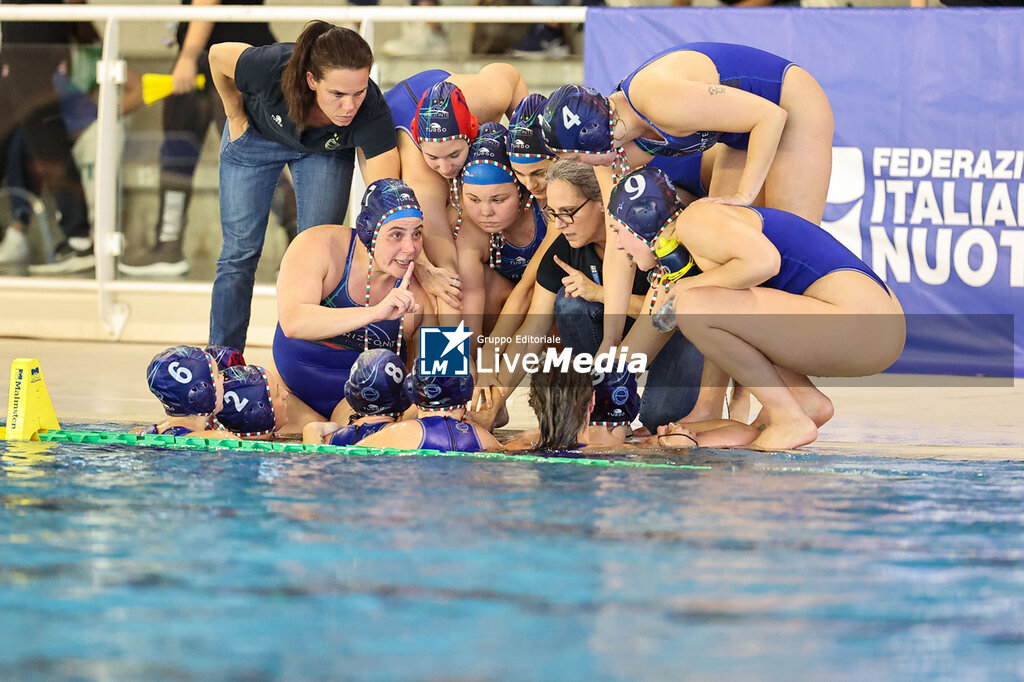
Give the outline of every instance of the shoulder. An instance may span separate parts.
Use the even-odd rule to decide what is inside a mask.
[[[270,45],[249,47],[239,55],[235,71],[236,84],[241,79],[241,86],[253,89],[279,83],[280,76],[293,51],[294,43],[275,43]]]

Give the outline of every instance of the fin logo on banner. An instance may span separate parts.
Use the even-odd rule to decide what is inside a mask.
[[[915,282],[936,286],[955,280],[971,287],[983,287],[994,281],[1001,286],[1024,287],[1024,154],[1024,150],[990,150],[877,147],[870,150],[870,161],[866,163],[863,150],[853,147],[833,148],[833,169],[823,227],[863,260],[885,280],[897,283]]]

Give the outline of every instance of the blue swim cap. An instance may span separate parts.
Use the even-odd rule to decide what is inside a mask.
[[[665,172],[660,169],[644,166],[625,175],[611,190],[608,207],[608,213],[617,220],[628,230],[653,248],[659,236],[669,222],[675,219],[683,208],[675,192],[675,187]]]
[[[636,376],[628,371],[606,373],[594,372],[592,377],[595,399],[595,405],[590,415],[590,425],[616,426],[631,423],[637,416],[639,412],[640,398],[638,394]]]
[[[515,177],[510,165],[505,146],[506,129],[499,124],[487,122],[480,127],[479,134],[470,146],[466,162],[462,170],[462,180],[464,184],[479,185],[502,184],[510,182],[515,183]]]
[[[436,84],[424,93],[418,103],[417,112],[411,124],[412,136],[417,143],[425,141],[447,141],[455,139],[464,139],[471,143],[477,136],[479,125],[477,118],[471,113],[464,96],[460,89],[449,81],[443,81]]]
[[[564,85],[551,94],[544,106],[541,121],[544,142],[552,152],[586,153],[599,154],[612,151],[612,124],[609,100],[595,89],[574,85]]]
[[[541,129],[540,116],[548,99],[538,93],[534,93],[527,96],[520,101],[509,120],[508,133],[506,139],[506,148],[511,161],[519,163],[531,163],[555,157],[545,145]]]
[[[238,350],[229,346],[219,345],[208,345],[205,349],[214,359],[219,370],[223,371],[229,367],[236,366],[245,365],[246,363],[242,353]]]
[[[216,406],[216,390],[214,378],[215,365],[212,356],[197,347],[181,345],[166,350],[154,356],[147,369],[147,382],[151,391],[159,399],[168,415],[173,416],[207,416],[213,413]]]
[[[275,412],[270,395],[269,384],[265,370],[261,367],[254,365],[230,367],[223,372],[224,380],[224,402],[222,410],[217,414],[217,420],[229,430],[239,436],[258,436],[270,433],[275,429]]]
[[[345,396],[353,410],[362,415],[398,414],[403,412],[410,406],[411,402],[404,389],[405,372],[401,359],[394,353],[386,349],[375,349],[361,352],[351,369],[350,375],[344,386]]]
[[[455,408],[463,406],[471,400],[474,387],[474,382],[472,376],[458,377],[420,377],[415,368],[406,379],[406,390],[413,402],[422,409],[431,410],[437,410]]]
[[[356,219],[356,232],[361,242],[371,251],[379,228],[388,221],[404,217],[414,217],[423,218],[422,211],[413,191],[406,183],[397,179],[381,179],[370,184],[365,191],[361,205],[361,210]]]

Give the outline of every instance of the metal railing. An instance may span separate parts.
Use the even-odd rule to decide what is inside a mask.
[[[458,6],[426,7],[291,6],[287,7],[244,6],[120,5],[20,5],[0,4],[0,21],[103,21],[104,25],[102,58],[97,65],[98,109],[94,194],[94,238],[96,261],[94,281],[58,279],[47,281],[34,277],[29,282],[36,288],[78,290],[94,287],[98,297],[98,314],[110,339],[119,339],[129,318],[128,306],[116,299],[117,292],[152,291],[156,286],[169,293],[211,289],[212,284],[116,281],[114,259],[122,253],[123,235],[117,228],[117,183],[121,130],[119,124],[118,89],[126,80],[127,64],[120,56],[120,26],[122,22],[189,21],[233,22],[306,21],[318,19],[335,23],[360,23],[360,33],[372,46],[375,23],[421,22],[476,23],[583,23],[586,16],[586,7],[480,7]],[[0,278],[0,289],[12,291],[27,284],[24,278]],[[352,196],[360,197],[362,184],[357,165],[354,176]],[[371,74],[376,80],[378,76],[376,64]]]

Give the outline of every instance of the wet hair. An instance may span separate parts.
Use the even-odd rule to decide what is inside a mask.
[[[315,93],[307,86],[306,73],[311,73],[316,80],[322,80],[328,71],[335,69],[361,70],[370,68],[374,62],[371,47],[357,32],[322,21],[316,20],[308,23],[295,42],[292,54],[284,68],[281,79],[281,89],[288,106],[288,115],[300,131],[304,130],[306,119],[315,105]]]
[[[532,375],[528,401],[538,420],[540,434],[537,449],[554,451],[578,449],[578,437],[580,429],[587,424],[593,388],[590,374],[572,371],[564,372],[553,366],[547,369],[543,369]]]
[[[555,181],[562,181],[574,186],[583,198],[603,204],[603,199],[593,166],[576,161],[560,159],[551,163],[546,172],[546,181],[548,185]]]

